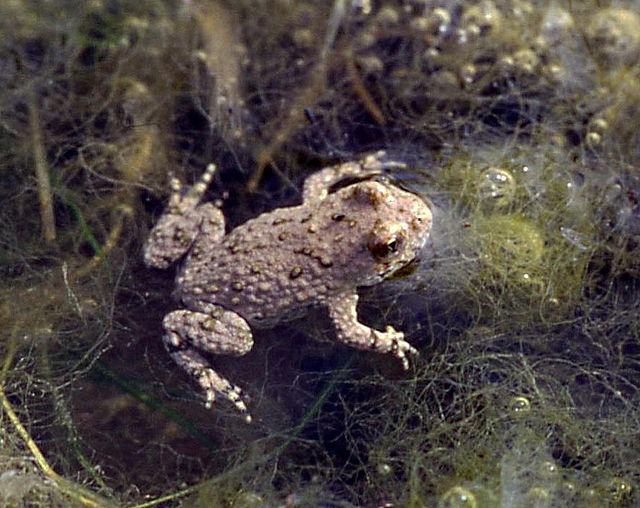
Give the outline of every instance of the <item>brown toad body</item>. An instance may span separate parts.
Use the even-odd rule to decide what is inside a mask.
[[[381,179],[362,180],[330,193],[331,186],[347,179],[370,177],[397,163],[382,161],[383,152],[360,160],[326,168],[306,179],[302,205],[274,210],[250,220],[226,234],[224,215],[213,203],[199,204],[216,168],[211,164],[199,182],[183,194],[177,179],[172,181],[173,192],[167,210],[154,228],[145,246],[144,259],[148,266],[163,268],[184,257],[177,275],[175,295],[186,309],[170,312],[164,319],[164,343],[172,358],[196,379],[205,392],[208,407],[218,395],[229,400],[250,420],[241,390],[212,369],[200,352],[240,355],[247,353],[253,344],[250,326],[270,326],[298,309],[312,304],[324,306],[335,326],[337,340],[357,348],[395,354],[407,369],[407,354],[417,354],[416,350],[403,339],[404,335],[388,325],[383,333],[358,322],[356,307],[358,299],[357,287],[377,284],[414,260],[430,234],[432,217],[430,209],[422,199]]]

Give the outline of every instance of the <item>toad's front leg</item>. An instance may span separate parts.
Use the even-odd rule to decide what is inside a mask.
[[[392,326],[387,326],[384,332],[373,329],[359,322],[357,316],[357,307],[358,295],[354,293],[346,293],[334,297],[326,302],[330,317],[335,325],[338,340],[343,343],[362,350],[371,350],[380,353],[391,353],[402,361],[403,369],[408,369],[409,364],[407,356],[419,354],[417,350],[404,340],[404,333],[396,331]]]
[[[166,210],[152,230],[149,238],[144,248],[144,260],[146,265],[162,269],[166,268],[185,254],[191,247],[198,236],[206,236],[208,244],[218,243],[224,235],[225,227],[225,221],[221,210],[211,203],[199,204],[211,180],[216,169],[215,165],[210,164],[198,182],[184,192],[180,181],[176,178],[172,178],[171,183],[172,192]]]
[[[206,313],[187,310],[175,310],[164,317],[163,324],[165,332],[163,339],[166,348],[173,360],[196,380],[204,391],[207,407],[210,407],[218,395],[232,402],[238,410],[244,414],[247,422],[252,421],[243,399],[242,390],[216,372],[198,350],[219,354],[240,355],[246,354],[251,348],[253,344],[251,331],[245,320],[235,313],[210,305]]]

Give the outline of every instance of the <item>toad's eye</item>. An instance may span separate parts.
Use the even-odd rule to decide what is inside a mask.
[[[383,260],[391,257],[397,253],[399,248],[399,239],[393,238],[386,242],[381,242],[369,245],[370,251],[375,258],[379,260]]]
[[[402,252],[406,239],[406,231],[400,224],[392,223],[386,223],[382,221],[377,221],[370,234],[367,244],[369,251],[376,260],[381,261],[390,259]]]
[[[375,259],[382,261],[392,258],[399,253],[404,242],[404,236],[400,234],[393,234],[383,238],[380,237],[372,238],[368,245],[369,250]]]

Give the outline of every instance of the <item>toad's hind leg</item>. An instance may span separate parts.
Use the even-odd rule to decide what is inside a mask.
[[[227,399],[244,415],[247,422],[251,421],[241,389],[216,372],[198,350],[219,354],[242,355],[248,352],[253,344],[252,334],[246,321],[239,315],[212,305],[208,313],[185,310],[177,310],[166,315],[163,322],[165,332],[163,338],[166,349],[174,361],[194,378],[204,391],[207,407],[211,407],[217,396]]]

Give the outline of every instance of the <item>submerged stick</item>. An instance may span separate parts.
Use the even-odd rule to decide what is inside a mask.
[[[40,215],[44,240],[49,244],[53,243],[56,239],[56,231],[53,207],[53,201],[46,152],[44,146],[37,91],[32,87],[29,94],[29,110],[28,121],[33,153],[38,192],[40,207]]]

